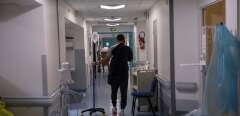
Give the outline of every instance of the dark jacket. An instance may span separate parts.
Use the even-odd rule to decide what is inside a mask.
[[[131,48],[123,44],[120,44],[118,45],[114,48],[112,49],[111,54],[112,56],[110,64],[109,74],[108,79],[108,83],[111,84],[115,82],[118,82],[122,80],[128,79],[128,70],[129,72],[128,62],[132,60],[133,58],[133,54]]]

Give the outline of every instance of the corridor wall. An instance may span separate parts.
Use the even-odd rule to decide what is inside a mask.
[[[1,12],[0,31],[1,38],[0,41],[0,54],[1,52],[0,59],[0,96],[42,96],[43,92],[42,91],[42,86],[41,55],[44,55],[46,53],[44,36],[43,22],[41,19],[43,16],[43,8],[41,7],[34,8],[28,9],[13,5],[1,5],[0,9],[5,12]],[[32,88],[33,85],[37,87]]]
[[[43,9],[43,17],[42,17],[44,24],[44,28],[45,48],[47,49],[46,56],[46,62],[47,66],[45,67],[47,72],[45,73],[47,73],[44,81],[45,81],[43,86],[45,86],[45,96],[47,96],[53,93],[53,91],[55,91],[59,85],[60,80],[59,76],[60,76],[58,71],[55,69],[58,69],[59,63],[59,59],[58,40],[57,15],[57,11],[56,9],[57,5],[55,0],[39,0],[39,2],[43,5],[41,6]]]
[[[29,101],[36,99],[44,100],[48,99],[55,100],[52,97],[57,91],[59,87],[61,74],[58,72],[59,66],[59,57],[61,62],[65,61],[65,17],[78,25],[83,26],[83,19],[69,6],[62,0],[59,0],[59,9],[60,45],[61,49],[60,52],[61,58],[59,55],[57,14],[57,4],[56,0],[37,0],[37,5],[31,6],[25,5],[21,6],[13,4],[0,4],[0,11],[1,15],[0,22],[0,59],[0,96],[5,96],[6,100],[9,100],[14,103],[16,101],[21,102],[23,99]],[[19,107],[11,107],[11,110],[18,116],[31,116],[36,114],[36,116],[47,116],[50,110],[41,106],[33,108],[27,108],[23,106]]]
[[[193,0],[184,0],[186,1],[174,0],[174,22],[175,44],[175,67],[176,89],[177,105],[182,101],[187,102],[192,104],[192,106],[189,105],[188,110],[191,110],[191,108],[197,108],[200,102],[201,90],[201,74],[199,66],[184,66],[184,64],[196,64],[200,62],[200,47],[201,21],[201,12],[203,7],[211,4],[217,0],[203,0],[199,1]],[[170,80],[170,60],[169,26],[169,9],[167,1],[158,1],[149,12],[149,17],[147,17],[146,28],[150,31],[148,32],[149,36],[149,42],[147,42],[147,51],[146,55],[151,64],[151,67],[153,67],[154,61],[154,39],[157,39],[157,46],[158,72],[161,78],[168,81]],[[237,33],[237,0],[226,0],[226,13],[227,17],[226,22],[227,27],[234,33]],[[190,84],[196,86],[192,92],[180,91],[178,87],[182,84]],[[154,22],[157,22],[157,38],[154,38],[153,33],[154,32],[153,28]],[[176,107],[181,109],[181,105]],[[141,26],[138,27],[142,28]]]
[[[86,68],[85,55],[84,38],[84,29],[80,26],[73,23],[67,20],[66,25],[66,36],[68,37],[72,37],[75,39],[71,40],[67,40],[65,41],[69,41],[72,46],[73,47],[66,47],[67,51],[66,52],[66,58],[67,60],[74,69],[75,70],[71,71],[71,76],[74,81],[74,83],[70,85],[70,88],[77,91],[83,90],[84,91],[86,90],[86,86],[87,82],[86,81]]]
[[[185,0],[183,1],[175,1],[174,4],[174,30],[175,36],[174,34],[175,46],[175,73],[176,83],[198,83],[200,79],[200,71],[199,66],[181,66],[184,64],[188,64],[199,63],[200,61],[200,51],[199,47],[200,43],[199,44],[200,38],[200,31],[199,26],[200,20],[199,13],[200,13],[198,10],[197,1],[193,0]],[[199,97],[198,91],[196,91],[192,93],[184,92],[180,92],[177,88],[176,93],[176,95],[177,99],[186,100],[198,100],[198,95]]]
[[[42,6],[44,9],[44,16],[45,28],[44,28],[46,35],[45,33],[46,41],[46,46],[48,51],[47,54],[48,59],[47,60],[47,66],[48,73],[47,77],[48,95],[50,95],[55,91],[58,89],[60,82],[60,74],[57,70],[60,68],[59,65],[59,61],[60,59],[60,63],[66,61],[66,45],[65,36],[66,38],[65,29],[65,19],[66,19],[72,22],[77,25],[81,26],[82,28],[83,24],[83,20],[75,11],[71,6],[67,5],[64,0],[59,0],[59,4],[58,2],[59,8],[59,17],[57,17],[57,4],[56,0],[37,0],[42,4],[41,8]],[[57,18],[59,18],[59,40],[58,39],[58,29]],[[58,40],[59,42],[60,40],[60,45],[58,45]],[[59,46],[60,48],[60,55],[59,52]]]
[[[0,59],[0,96],[17,97],[22,97],[29,96],[27,97],[43,96],[43,83],[42,62],[42,58],[46,56],[45,40],[44,33],[44,23],[42,19],[43,17],[43,7],[30,7],[30,10],[27,6],[23,7],[17,5],[5,4],[0,6],[1,11],[0,32],[0,54],[1,52]],[[39,116],[43,116],[43,108],[9,108],[18,116],[30,116],[34,115]]]
[[[151,67],[153,67],[154,61],[154,39],[157,39],[157,48],[158,72],[158,73],[162,75],[161,77],[165,80],[170,80],[170,43],[169,22],[169,7],[167,2],[165,1],[160,1],[156,3],[155,4],[149,13],[149,18],[147,21],[147,30],[149,30],[147,33],[146,41],[147,49],[147,58],[151,65]],[[157,26],[157,30],[155,30],[157,33],[157,38],[154,38],[153,34],[154,30],[153,29],[154,21],[158,22],[157,23],[156,28]]]
[[[198,67],[180,67],[181,64],[195,63],[199,62],[199,20],[199,14],[197,1],[193,0],[177,1],[174,1],[174,31],[175,35],[174,40],[175,41],[174,45],[175,49],[175,71],[176,85],[176,89],[177,111],[184,111],[191,110],[198,107],[198,96],[199,92],[196,88],[199,81],[200,71]],[[146,26],[149,31],[149,37],[147,37],[147,58],[150,62],[152,68],[154,63],[154,41],[157,41],[157,53],[158,73],[161,79],[166,81],[168,84],[170,81],[170,36],[169,29],[169,6],[168,2],[164,1],[160,1],[155,3],[154,7],[150,10],[149,15]],[[183,85],[183,83],[188,86],[189,84],[191,87],[190,93],[187,89],[183,91],[179,91],[179,85]],[[165,101],[170,103],[170,99],[169,93],[165,92],[166,100],[164,96]],[[154,24],[157,28],[157,35],[154,36]],[[169,91],[168,89],[163,91]]]
[[[237,15],[238,11],[238,0],[226,0],[226,25],[233,34],[236,35],[237,33],[237,28],[238,26],[237,27],[238,22],[237,18],[238,14]]]

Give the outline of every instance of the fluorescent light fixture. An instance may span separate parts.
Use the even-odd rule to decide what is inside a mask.
[[[106,46],[109,47],[110,43],[108,42],[106,42]]]
[[[105,24],[108,26],[119,26],[121,24]]]
[[[120,21],[122,19],[120,18],[106,18],[103,20],[111,22],[117,21]]]
[[[126,7],[126,5],[111,5],[113,6],[107,5],[100,5],[100,8],[104,9],[111,10],[121,9]]]

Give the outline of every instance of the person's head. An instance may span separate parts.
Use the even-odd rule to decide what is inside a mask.
[[[125,38],[123,34],[119,34],[118,36],[117,34],[117,42],[120,43],[125,43]]]

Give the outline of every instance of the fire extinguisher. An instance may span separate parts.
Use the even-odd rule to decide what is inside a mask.
[[[145,32],[143,31],[142,30],[139,34],[139,45],[140,49],[145,49]]]

